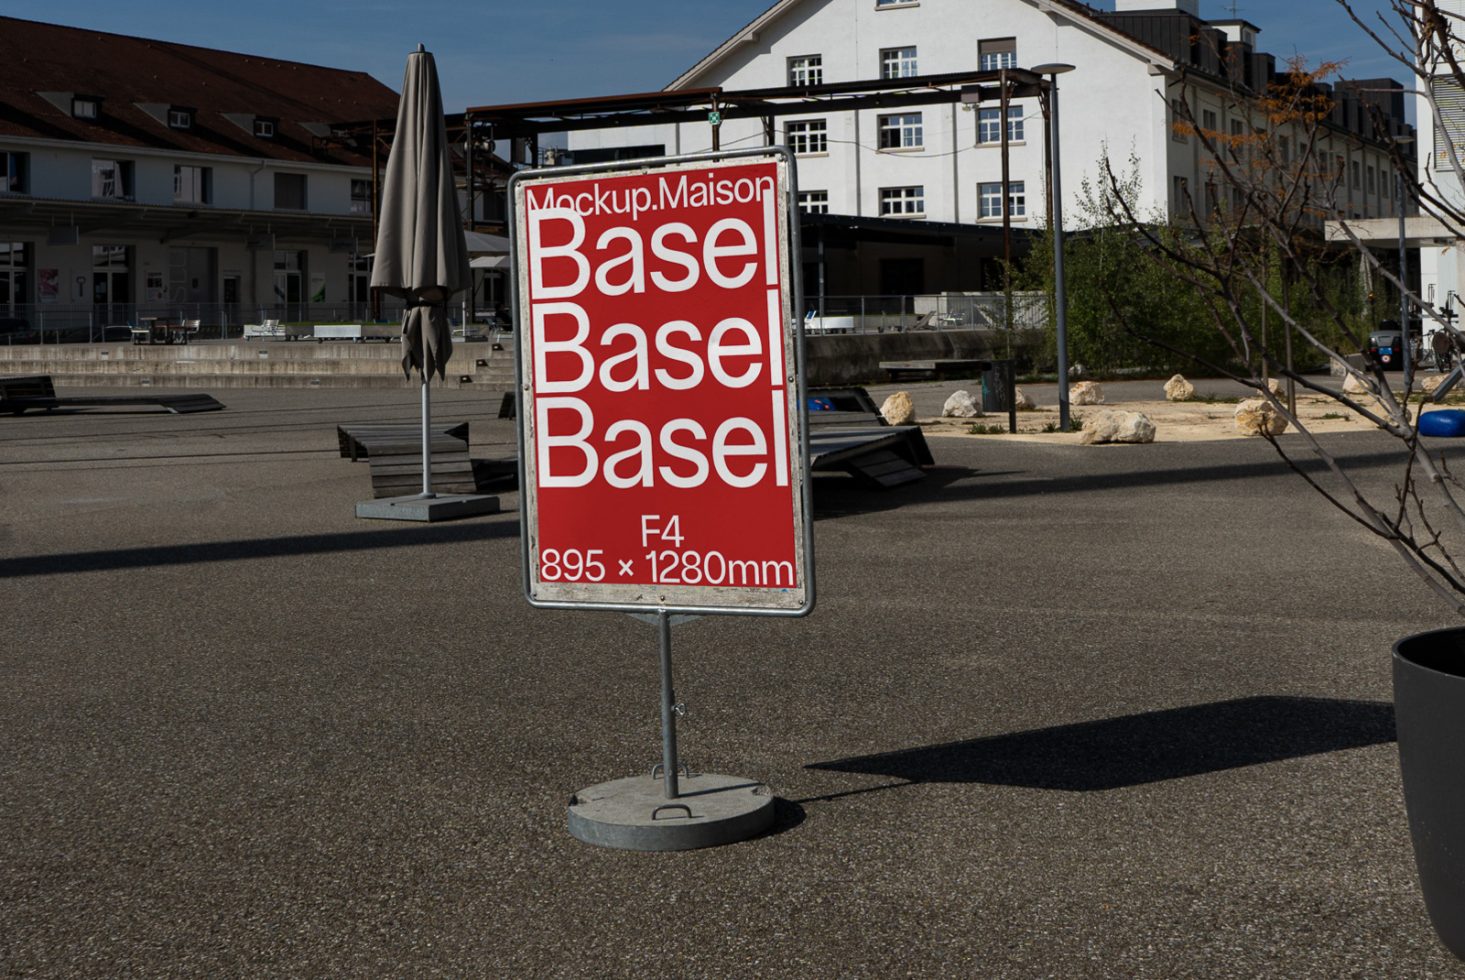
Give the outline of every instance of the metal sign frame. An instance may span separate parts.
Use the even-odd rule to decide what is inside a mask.
[[[508,186],[511,269],[511,308],[516,335],[514,339],[517,398],[522,577],[525,597],[532,607],[667,614],[712,614],[793,617],[805,616],[814,608],[815,588],[811,482],[809,462],[805,345],[801,311],[803,307],[795,161],[787,146],[770,147],[521,171],[512,177]],[[527,363],[532,335],[528,318],[528,269],[522,254],[522,198],[528,187],[596,177],[695,171],[703,165],[763,160],[775,163],[780,187],[775,187],[782,305],[791,496],[793,503],[795,585],[802,583],[803,590],[761,587],[661,585],[625,585],[610,583],[545,583],[538,576],[538,508],[536,471],[534,394]]]

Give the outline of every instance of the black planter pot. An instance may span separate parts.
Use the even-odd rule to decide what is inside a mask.
[[[1465,626],[1412,635],[1398,642],[1394,649],[1394,684],[1397,736],[1405,798],[1420,882],[1428,913],[1440,939],[1455,955],[1465,961]]]

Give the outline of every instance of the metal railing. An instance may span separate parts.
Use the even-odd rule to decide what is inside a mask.
[[[378,319],[373,319],[369,303],[301,303],[264,306],[212,303],[12,304],[0,306],[0,344],[47,344],[125,342],[131,340],[131,329],[143,318],[155,317],[177,322],[198,320],[197,341],[241,339],[246,325],[274,319],[287,324],[401,322],[403,301],[383,296]],[[899,332],[909,330],[938,330],[1005,329],[1008,322],[1007,298],[1001,293],[941,293],[933,294],[822,296],[805,296],[805,326],[808,334]],[[1017,292],[1011,296],[1011,324],[1014,330],[1042,329],[1048,323],[1047,295],[1039,292]],[[466,303],[457,303],[449,309],[456,336],[475,339],[503,323],[481,307],[470,325]]]
[[[828,296],[805,295],[805,330],[812,335],[824,333],[877,333],[913,330],[939,330],[1006,329],[1009,321],[1007,299],[1003,293],[940,293],[936,294]],[[1011,327],[1016,330],[1042,329],[1048,324],[1048,302],[1046,294],[1039,292],[1015,292],[1011,298]]]
[[[177,322],[199,320],[199,330],[193,335],[196,340],[222,340],[242,338],[245,325],[274,319],[284,323],[401,323],[403,307],[401,299],[382,297],[379,320],[374,318],[369,303],[302,303],[259,306],[214,303],[0,304],[0,345],[128,342],[131,338],[131,328],[140,324],[143,318],[157,318]],[[450,319],[460,336],[467,316],[461,303],[450,308]],[[486,331],[492,324],[480,324],[468,331],[472,336]]]

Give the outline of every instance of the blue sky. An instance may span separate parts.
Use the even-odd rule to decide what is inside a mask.
[[[765,8],[773,0],[529,0],[253,0],[231,4],[178,0],[46,0],[0,0],[0,14],[366,71],[398,90],[406,54],[421,42],[436,55],[448,112],[478,105],[649,91],[662,87]],[[1314,60],[1348,60],[1350,76],[1401,75],[1340,13],[1334,0],[1237,0],[1238,14],[1263,27],[1262,47],[1284,59],[1298,52]],[[1213,18],[1229,15],[1230,3],[1202,0],[1202,15]],[[1359,0],[1360,7],[1375,8],[1380,0]],[[1112,7],[1112,0],[1096,0],[1095,5]],[[947,2],[979,3],[985,0],[943,0]]]

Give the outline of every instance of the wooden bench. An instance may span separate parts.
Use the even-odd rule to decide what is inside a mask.
[[[879,366],[892,383],[907,380],[941,380],[951,378],[972,378],[991,368],[993,362],[976,359],[935,359],[912,361],[882,361]]]
[[[267,319],[259,324],[245,324],[241,336],[242,340],[283,338],[285,334],[278,319]]]
[[[0,377],[0,411],[8,411],[18,415],[31,408],[42,409],[50,411],[59,405],[50,376],[29,376],[27,377]]]
[[[812,389],[807,392],[809,429],[810,465],[815,472],[844,472],[872,486],[885,489],[917,481],[925,477],[923,468],[935,463],[921,428],[917,426],[891,426],[879,411],[872,398],[864,388],[856,387]]]
[[[421,492],[423,467],[419,441],[417,452],[407,454],[378,453],[368,457],[373,494],[375,498],[410,496]],[[478,482],[473,461],[469,459],[466,443],[460,443],[458,449],[439,452],[435,449],[431,459],[433,492],[443,494],[472,494],[478,492]]]
[[[224,409],[224,405],[206,393],[130,395],[122,396],[57,396],[50,375],[13,378],[0,378],[0,412],[7,411],[19,415],[30,409],[52,410],[58,407],[108,407],[142,405],[158,406],[174,414],[186,414]]]
[[[422,436],[420,423],[341,424],[337,427],[338,443],[341,457],[355,461],[381,455],[403,455],[415,453],[420,462]],[[435,425],[431,432],[431,448],[433,453],[443,452],[466,451],[469,445],[469,423],[462,422],[448,425]]]
[[[420,423],[341,424],[337,428],[340,456],[354,461],[364,459],[368,462],[374,498],[406,496],[421,492],[422,482],[422,436]],[[486,484],[504,482],[503,467],[486,461],[476,461],[469,458],[469,422],[433,426],[431,433],[432,484],[434,492],[449,494],[473,494]],[[517,471],[510,466],[509,476]]]

